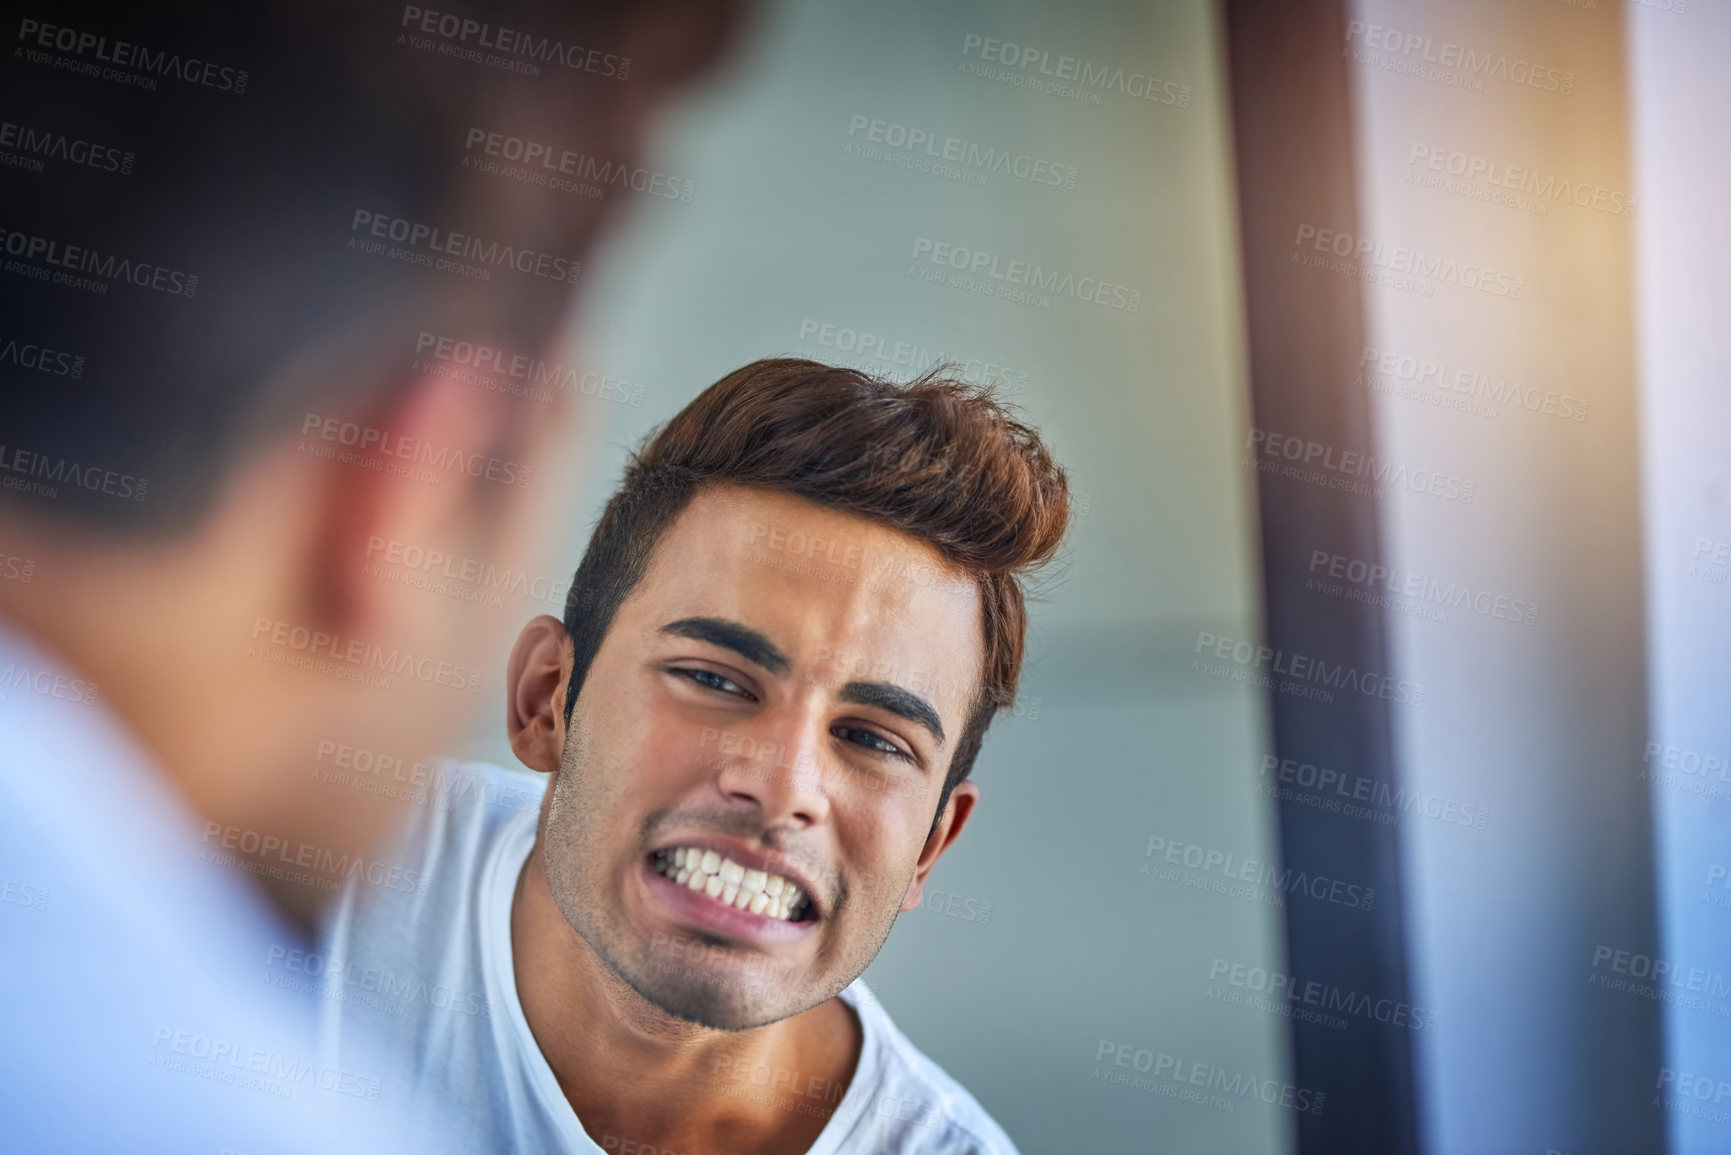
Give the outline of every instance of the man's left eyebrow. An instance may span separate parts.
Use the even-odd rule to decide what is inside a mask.
[[[848,682],[839,693],[840,700],[854,704],[878,708],[923,726],[941,745],[946,739],[937,711],[926,699],[890,682]]]

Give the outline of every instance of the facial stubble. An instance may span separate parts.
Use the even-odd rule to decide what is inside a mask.
[[[666,827],[672,810],[653,811],[639,823],[623,863],[608,845],[605,815],[632,813],[631,772],[595,772],[587,734],[574,711],[553,783],[543,837],[542,864],[556,905],[569,925],[618,982],[670,1017],[716,1030],[740,1031],[770,1024],[803,1012],[834,997],[865,969],[881,948],[895,922],[899,904],[878,894],[860,893],[844,898],[824,916],[834,920],[847,909],[864,920],[853,949],[842,949],[832,974],[812,974],[812,966],[787,968],[748,946],[697,930],[661,936],[631,925],[615,885],[619,868],[625,870],[624,887],[637,885],[628,875],[642,869],[657,831]],[[748,839],[762,832],[729,824],[712,832]]]

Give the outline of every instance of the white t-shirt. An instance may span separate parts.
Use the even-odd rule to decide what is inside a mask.
[[[620,1154],[624,1140],[599,1146],[586,1134],[527,1025],[514,980],[510,916],[516,883],[533,844],[544,779],[490,765],[445,763],[434,767],[394,861],[403,867],[396,886],[352,881],[334,910],[318,954],[283,961],[279,982],[323,995],[328,1039],[342,1052],[390,1070],[389,1086],[411,1088],[408,1114],[439,1108],[437,1130],[414,1138],[422,1151],[470,1154],[478,1152]],[[820,1155],[972,1153],[1014,1155],[1015,1147],[973,1097],[907,1040],[863,982],[857,981],[840,995],[859,1017],[864,1037],[855,1075],[844,1092],[769,1071],[743,1072],[728,1084],[740,1096],[830,1118],[809,1152]]]
[[[313,1001],[260,982],[269,955],[305,948],[306,939],[281,921],[211,827],[194,816],[96,687],[0,619],[0,992],[0,1149],[17,1152],[290,1155],[377,1152],[401,1127],[370,1094],[384,1087],[370,1075],[329,1063],[317,1051],[319,1021]]]

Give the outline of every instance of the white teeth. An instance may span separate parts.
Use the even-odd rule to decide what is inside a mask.
[[[677,885],[683,885],[740,910],[790,921],[809,906],[801,890],[785,878],[764,870],[750,869],[716,851],[689,847],[681,847],[656,852],[652,865]]]

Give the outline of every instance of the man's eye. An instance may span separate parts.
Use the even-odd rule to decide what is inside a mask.
[[[843,726],[834,728],[833,732],[836,736],[872,751],[908,759],[908,754],[895,744],[873,731],[864,728]]]
[[[748,698],[753,697],[749,692],[732,680],[715,672],[703,669],[679,669],[675,672],[688,678],[698,684],[710,689],[725,693],[734,694]]]

